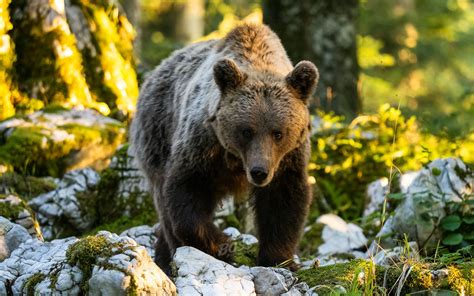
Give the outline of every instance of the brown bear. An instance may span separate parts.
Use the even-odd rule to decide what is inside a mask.
[[[200,42],[175,52],[158,66],[147,78],[141,89],[137,110],[131,129],[131,141],[139,164],[148,179],[160,221],[156,251],[156,263],[169,274],[169,264],[177,246],[193,246],[213,256],[230,259],[218,249],[229,239],[213,223],[214,209],[227,194],[241,194],[247,192],[252,200],[255,212],[259,242],[258,265],[272,266],[293,258],[311,200],[311,190],[308,184],[306,169],[310,153],[309,131],[310,119],[307,103],[315,88],[319,77],[317,69],[311,62],[303,61],[293,67],[278,37],[266,25],[240,25],[222,39]]]

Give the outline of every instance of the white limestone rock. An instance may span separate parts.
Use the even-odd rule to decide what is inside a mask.
[[[13,223],[9,220],[4,217],[0,216],[0,262],[4,260],[10,256],[11,252],[18,248],[20,244],[32,238],[26,229],[20,225]]]
[[[156,266],[144,247],[138,246],[136,242],[127,237],[122,237],[106,232],[100,232],[95,238],[101,237],[107,241],[106,245],[102,246],[107,251],[97,256],[91,267],[92,271],[89,278],[85,278],[87,266],[83,266],[72,260],[68,260],[66,252],[81,252],[75,244],[81,241],[74,237],[44,242],[34,239],[25,242],[13,252],[9,258],[0,263],[0,295],[14,295],[25,294],[29,291],[38,295],[53,294],[81,295],[85,292],[83,288],[86,280],[89,295],[125,295],[133,292],[139,295],[176,295],[176,288],[169,278]]]
[[[322,232],[322,238],[324,242],[318,248],[319,255],[329,255],[341,253],[350,253],[354,250],[366,246],[368,240],[363,233],[362,229],[358,226],[351,223],[347,223],[341,218],[333,214],[326,214],[319,217],[316,222],[325,225]]]
[[[233,266],[217,259],[192,247],[181,247],[176,250],[174,257],[174,261],[177,271],[177,277],[175,282],[179,296],[180,295],[256,295],[253,277],[250,272]]]
[[[247,245],[251,245],[256,244],[258,243],[258,239],[254,236],[250,234],[242,234],[237,228],[233,227],[229,227],[225,229],[224,228],[223,233],[229,236],[232,241],[240,241]]]
[[[306,283],[298,282],[297,278],[288,270],[282,268],[256,267],[243,266],[236,268],[231,265],[219,260],[192,247],[179,247],[174,256],[174,263],[176,267],[177,275],[175,282],[180,295],[313,295]]]
[[[159,227],[159,223],[152,226],[144,225],[131,228],[121,233],[120,236],[124,236],[129,237],[136,241],[141,246],[145,247],[150,257],[154,259],[155,252],[154,249],[154,245],[157,238],[156,234]]]
[[[48,240],[60,237],[62,233],[81,232],[90,228],[95,221],[94,215],[86,209],[87,208],[81,203],[85,203],[78,198],[79,194],[83,198],[93,198],[96,196],[92,192],[100,180],[99,174],[93,170],[88,168],[69,172],[60,181],[56,190],[37,196],[29,202],[30,207],[37,213],[37,217],[43,231],[44,238]]]
[[[149,192],[149,186],[147,180],[139,168],[136,162],[133,149],[127,145],[123,145],[115,154],[112,158],[109,168],[118,174],[119,181],[117,191],[117,200],[123,208],[123,214],[128,215],[132,212],[141,207],[147,199],[151,200]]]

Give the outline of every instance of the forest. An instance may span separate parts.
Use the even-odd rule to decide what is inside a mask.
[[[88,294],[98,295],[474,295],[474,3],[469,0],[299,0],[0,0],[0,295]],[[155,264],[155,245],[162,221],[156,211],[150,191],[154,188],[136,162],[138,152],[131,145],[130,126],[135,117],[140,90],[152,70],[177,50],[199,42],[222,38],[241,24],[266,25],[278,36],[292,64],[305,60],[313,62],[319,71],[319,84],[309,99],[311,152],[306,171],[313,198],[294,258],[269,267],[258,266],[260,234],[255,220],[253,196],[229,196],[218,204],[212,223],[230,239],[231,260],[221,260],[190,246],[180,246],[173,255],[171,274]]]

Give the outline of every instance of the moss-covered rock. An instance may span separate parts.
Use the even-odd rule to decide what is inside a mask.
[[[0,175],[0,194],[16,194],[26,200],[30,200],[30,199],[39,195],[53,190],[57,188],[57,184],[55,183],[55,179],[48,177],[37,177],[25,175],[21,175],[17,173],[12,172],[8,172]]]
[[[100,180],[99,174],[95,171],[91,169],[74,170],[66,174],[57,184],[57,188],[54,190],[36,197],[29,201],[29,205],[34,209],[43,230],[44,236],[47,240],[74,235],[79,235],[92,227],[97,219],[97,213],[96,208],[101,207],[97,200],[96,187]]]
[[[96,212],[98,218],[95,229],[92,231],[105,230],[120,233],[125,230],[132,227],[142,225],[153,225],[158,221],[152,199],[148,191],[148,186],[146,180],[137,167],[134,161],[134,157],[131,153],[128,145],[123,145],[116,153],[113,158],[109,167],[100,173],[101,180],[97,186],[95,199],[96,205],[92,205]]]
[[[132,239],[101,231],[98,235],[84,238],[79,240],[75,238],[60,239],[45,243],[37,240],[29,240],[20,245],[12,255],[2,263],[0,270],[0,291],[7,295],[88,295],[176,295],[176,287],[156,265],[149,256],[145,248],[137,245]]]
[[[66,107],[76,106],[96,109],[106,115],[111,114],[124,120],[133,113],[138,95],[138,84],[135,69],[133,50],[134,30],[115,2],[98,0],[90,1],[65,1],[7,0],[0,3],[0,121],[17,113],[21,114],[33,112],[51,104],[59,104]]]
[[[17,196],[13,195],[8,195],[0,194],[0,216],[2,216],[14,223],[15,223],[25,228],[31,236],[37,238],[42,239],[42,233],[40,229],[39,224],[35,217],[35,215],[31,208],[22,199]]]
[[[123,141],[125,134],[125,127],[119,122],[101,115],[91,110],[65,110],[56,108],[43,110],[20,118],[13,118],[0,123],[0,164],[11,166],[16,171],[25,174],[58,176],[70,170],[92,165],[103,165],[103,161],[113,154],[119,144]]]

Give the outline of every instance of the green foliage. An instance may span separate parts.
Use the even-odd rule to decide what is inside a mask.
[[[7,195],[0,194],[0,200],[2,200],[0,203],[0,216],[2,216],[10,220],[14,220],[18,219],[18,215],[25,209],[29,209],[31,212],[31,210],[26,203],[22,202],[21,204],[13,204],[9,202],[4,201],[3,199],[5,199]]]
[[[258,244],[248,245],[238,240],[232,243],[233,253],[232,261],[235,265],[239,266],[243,265],[252,267],[257,265]]]
[[[0,176],[0,190],[7,191],[18,195],[27,200],[31,198],[35,197],[41,194],[54,190],[56,187],[56,185],[52,179],[48,178],[40,178],[32,176],[22,175],[12,172],[8,172]]]
[[[435,134],[447,134],[452,137],[466,136],[474,131],[470,120],[474,114],[474,97],[472,83],[474,65],[472,36],[474,32],[474,11],[472,1],[447,1],[443,0],[399,1],[388,0],[374,1],[363,0],[361,4],[359,23],[359,35],[367,36],[376,41],[375,48],[379,50],[383,56],[391,56],[394,62],[389,64],[373,62],[369,64],[377,67],[366,67],[365,62],[359,58],[362,68],[360,85],[366,111],[373,112],[381,104],[387,102],[393,105],[400,104],[405,113],[417,115],[424,128]],[[381,55],[372,50],[374,46],[373,42],[359,42],[359,53],[372,52],[371,56]],[[373,60],[370,56],[369,61]]]
[[[473,228],[474,220],[473,216],[474,210],[474,194],[462,196],[461,202],[450,201],[447,205],[447,211],[448,215],[441,220],[438,226],[443,233],[442,236],[442,244],[449,247],[453,251],[470,245],[474,245],[474,232]]]
[[[406,259],[399,263],[394,264],[389,267],[384,267],[376,265],[369,260],[356,259],[348,262],[325,266],[312,268],[298,271],[297,275],[300,280],[306,282],[309,286],[314,287],[316,292],[320,295],[339,295],[343,294],[354,295],[393,295],[396,290],[400,291],[401,295],[423,293],[427,291],[442,289],[447,292],[452,291],[470,296],[469,291],[473,291],[474,280],[473,276],[473,263],[469,262],[464,263],[452,264],[448,266],[448,282],[441,278],[432,277],[431,272],[435,265],[411,259]]]
[[[394,178],[397,172],[402,172],[419,169],[433,159],[445,156],[459,156],[469,163],[473,163],[472,152],[474,148],[474,142],[460,140],[456,142],[421,132],[414,116],[406,119],[399,110],[383,105],[375,115],[362,115],[356,118],[349,124],[345,124],[341,118],[326,114],[319,114],[321,120],[312,137],[312,155],[309,167],[311,175],[315,177],[323,196],[319,197],[325,202],[313,205],[313,211],[332,211],[347,220],[356,219],[361,216],[365,203],[365,194],[367,185],[371,182],[382,177]],[[324,204],[327,208],[320,205]]]

